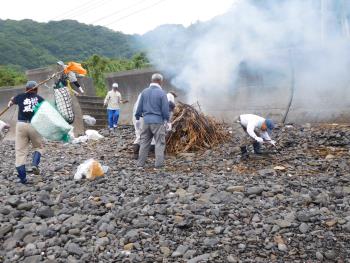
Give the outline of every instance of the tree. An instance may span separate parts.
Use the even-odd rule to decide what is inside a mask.
[[[20,71],[13,67],[5,66],[0,66],[0,87],[5,86],[14,86],[24,84],[27,80],[24,73]]]
[[[128,70],[135,69],[144,68],[150,66],[149,61],[145,53],[142,52],[134,55],[132,59],[111,59],[97,55],[96,54],[92,56],[82,63],[83,67],[88,70],[88,75],[93,79],[96,90],[97,96],[106,96],[107,90],[105,83],[105,74],[108,73]]]
[[[83,24],[73,20],[55,21],[51,21],[47,23],[39,23],[28,19],[19,21],[0,19],[0,60],[2,64],[9,65],[18,65],[25,69],[41,67],[56,63],[58,60],[67,61],[81,61],[85,60],[94,54],[111,58],[129,59],[142,48],[138,37],[133,35],[129,35],[113,31],[104,27]]]

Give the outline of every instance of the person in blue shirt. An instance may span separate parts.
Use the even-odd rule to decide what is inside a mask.
[[[142,124],[140,118],[143,117],[144,125],[143,123],[140,138],[140,147],[137,165],[139,167],[144,167],[150,148],[153,136],[155,140],[155,168],[160,168],[164,166],[165,138],[167,130],[171,129],[171,123],[169,123],[169,104],[166,93],[164,91],[161,86],[163,82],[163,75],[156,73],[152,75],[150,86],[141,93],[135,116],[136,122],[135,126],[140,129]]]
[[[40,174],[39,168],[40,158],[44,151],[42,138],[40,134],[35,130],[31,124],[31,120],[34,115],[34,108],[40,103],[45,100],[37,94],[38,89],[36,81],[28,81],[26,85],[26,92],[18,95],[12,98],[9,102],[8,107],[12,106],[13,104],[18,105],[18,121],[16,127],[15,147],[16,157],[16,169],[21,183],[25,184],[27,183],[26,170],[25,166],[30,144],[31,143],[33,147],[34,152],[32,162],[32,170],[34,174]]]

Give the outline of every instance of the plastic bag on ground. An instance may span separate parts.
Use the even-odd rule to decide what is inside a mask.
[[[108,166],[102,166],[100,163],[93,159],[88,159],[83,163],[78,166],[77,171],[74,176],[75,181],[76,180],[80,180],[84,178],[86,178],[90,180],[94,180],[99,177],[104,176],[104,175],[108,170]]]
[[[35,113],[31,121],[32,126],[45,138],[49,140],[58,141],[64,141],[66,142],[70,140],[69,132],[74,128],[67,123],[58,111],[48,102],[44,101],[45,102],[40,103],[36,109],[35,108]]]
[[[98,140],[103,138],[105,137],[101,135],[97,132],[99,131],[93,130],[86,130],[85,133],[88,137],[88,140]]]
[[[82,136],[72,139],[74,140],[70,141],[74,144],[84,143],[88,141],[88,136],[86,135]]]
[[[0,120],[0,140],[2,140],[4,138],[10,127],[8,124]]]
[[[96,119],[93,117],[89,115],[83,115],[83,119],[85,123],[86,124],[90,126],[92,126],[96,124]]]

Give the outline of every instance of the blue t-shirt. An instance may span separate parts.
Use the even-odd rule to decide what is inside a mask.
[[[34,114],[34,109],[37,104],[38,104],[45,100],[40,96],[36,94],[32,93],[24,93],[18,95],[13,99],[13,103],[17,105],[18,105],[18,120],[21,121],[31,121],[32,118]]]

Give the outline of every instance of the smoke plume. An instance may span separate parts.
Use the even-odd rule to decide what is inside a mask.
[[[329,100],[338,107],[349,106],[344,99],[350,95],[348,90],[349,82],[348,72],[350,62],[349,29],[348,19],[350,12],[350,5],[349,1],[309,0],[268,0],[264,1],[254,0],[242,0],[236,2],[227,13],[208,22],[195,24],[187,28],[180,26],[164,26],[146,35],[145,38],[149,48],[152,62],[164,71],[173,76],[173,84],[177,87],[186,90],[189,103],[198,101],[207,110],[220,110],[232,107],[232,99],[241,88],[253,87],[257,94],[272,93],[274,88],[284,88],[288,93],[281,100],[287,106],[290,96],[295,96],[295,102],[292,107],[305,107],[309,110],[322,110],[323,105],[329,104]],[[295,87],[295,95],[290,91]]]

